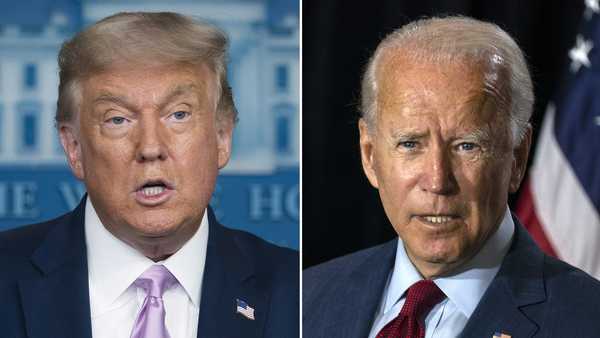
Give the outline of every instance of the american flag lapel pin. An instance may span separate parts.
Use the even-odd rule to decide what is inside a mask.
[[[255,320],[254,312],[254,308],[248,305],[245,301],[238,299],[236,299],[236,313],[239,313],[248,319],[253,320]]]
[[[496,334],[495,332],[492,338],[511,338],[511,335],[510,335],[503,333],[496,332]]]

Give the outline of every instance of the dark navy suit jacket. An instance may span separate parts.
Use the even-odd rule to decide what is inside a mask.
[[[514,338],[531,337],[581,338],[600,337],[600,282],[578,269],[543,254],[515,217],[515,233],[513,241],[497,275],[492,282],[463,330],[461,337],[490,338],[497,332],[508,334]],[[394,240],[382,245],[345,256],[306,270],[303,274],[303,337],[318,338],[323,337],[364,338],[368,336],[389,274],[394,264],[398,241]]]
[[[83,200],[75,210],[57,219],[0,233],[0,338],[92,338],[91,331],[86,248],[84,233],[84,204]],[[199,317],[198,337],[299,337],[299,261],[297,252],[272,245],[248,233],[224,228],[216,220],[212,212],[208,207],[210,227]],[[236,312],[236,299],[241,299],[255,309],[255,320],[249,320]]]

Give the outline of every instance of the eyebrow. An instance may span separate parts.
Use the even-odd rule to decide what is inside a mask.
[[[171,101],[175,98],[179,96],[187,95],[188,94],[198,90],[198,87],[194,84],[184,84],[182,85],[177,85],[167,93],[163,99],[160,101],[164,103],[161,106]]]
[[[98,103],[108,102],[127,107],[129,108],[130,104],[124,96],[114,94],[108,91],[103,91],[99,96],[94,99],[94,102],[93,100],[94,105]]]
[[[459,136],[454,138],[473,142],[477,143],[486,142],[491,140],[491,133],[489,128],[483,127],[484,128],[479,128],[464,135]],[[414,140],[421,139],[427,136],[430,133],[427,131],[403,131],[399,130],[397,131],[393,131],[391,136],[395,140]]]
[[[460,139],[477,142],[478,143],[489,141],[491,140],[491,133],[489,129],[490,128],[482,127],[484,128],[479,128],[462,136],[458,137],[458,139]]]
[[[413,130],[409,131],[396,130],[391,133],[392,138],[397,139],[408,139],[410,140],[422,138],[426,136],[429,132],[427,131],[417,131]]]
[[[93,104],[105,102],[109,102],[124,107],[129,110],[135,111],[137,109],[133,103],[129,102],[126,96],[120,95],[115,94],[109,91],[102,91],[99,96],[94,99]],[[182,96],[195,91],[199,88],[194,84],[184,84],[182,85],[176,85],[163,96],[159,101],[159,108],[162,109],[168,103],[178,96]]]

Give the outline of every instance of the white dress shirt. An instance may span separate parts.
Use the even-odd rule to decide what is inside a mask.
[[[92,332],[93,338],[129,338],[135,321],[146,296],[145,291],[132,284],[152,264],[162,264],[175,276],[179,283],[164,292],[163,297],[166,314],[166,326],[172,338],[197,338],[199,310],[209,228],[206,210],[198,231],[193,236],[181,249],[167,259],[156,263],[112,235],[102,224],[89,198],[86,202],[85,217],[85,233],[87,249],[88,274]]]
[[[434,279],[434,283],[443,291],[447,298],[433,307],[425,319],[425,338],[436,338],[457,337],[462,331],[478,304],[486,290],[496,275],[510,246],[514,232],[514,224],[508,206],[502,221],[496,232],[489,239],[478,253],[455,274],[451,276]],[[398,316],[405,300],[405,291],[413,284],[423,278],[408,258],[402,241],[399,239],[394,267],[390,274],[380,305],[370,332],[369,337],[374,338],[385,325]]]

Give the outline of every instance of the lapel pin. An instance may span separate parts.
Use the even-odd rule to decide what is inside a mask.
[[[496,332],[496,334],[495,332],[492,338],[511,338],[511,335],[506,334],[504,333],[500,333]]]
[[[255,320],[254,313],[254,308],[250,307],[245,301],[238,299],[236,299],[236,313],[239,313],[248,319],[253,320]]]

